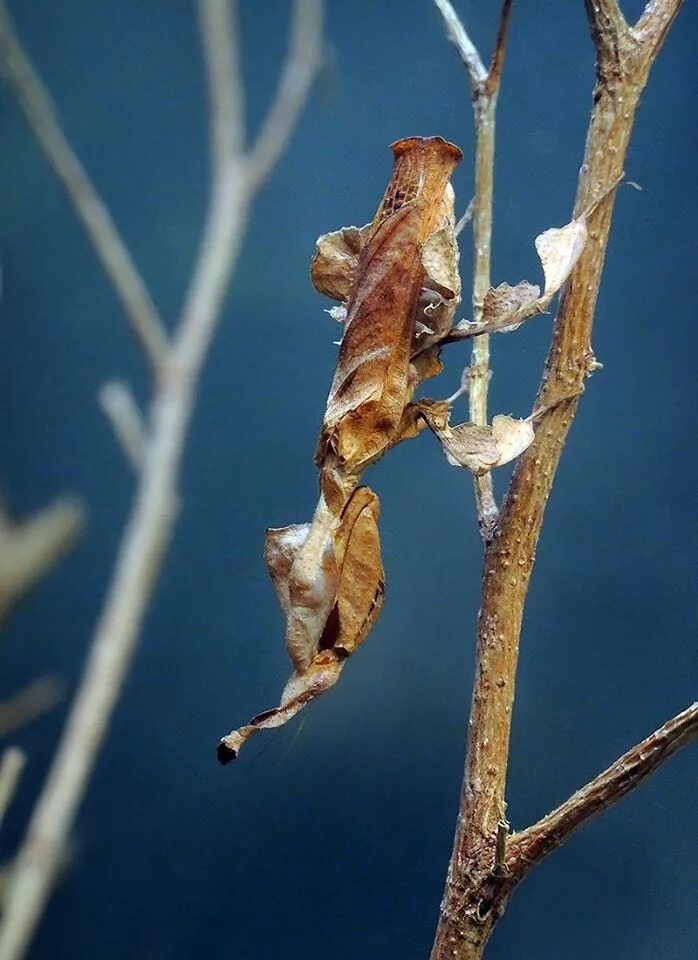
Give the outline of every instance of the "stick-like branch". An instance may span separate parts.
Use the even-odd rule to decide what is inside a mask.
[[[145,285],[104,203],[92,184],[87,173],[68,142],[59,124],[49,95],[31,62],[19,43],[4,0],[0,0],[0,68],[13,87],[27,120],[52,167],[65,188],[115,290],[153,369],[157,372],[165,355],[167,340],[165,330]]]
[[[147,433],[141,412],[129,387],[120,381],[110,381],[101,387],[99,393],[100,405],[111,424],[116,438],[128,462],[136,473],[140,470],[147,443]]]
[[[16,601],[20,599],[65,553],[73,544],[82,526],[83,512],[81,505],[75,500],[63,498],[28,519],[18,522],[11,521],[0,504],[0,622]]]
[[[475,180],[473,228],[474,247],[472,312],[474,324],[482,324],[484,298],[491,285],[491,251],[496,108],[513,0],[504,0],[501,10],[498,32],[489,70],[484,69],[479,53],[451,4],[448,0],[434,0],[443,18],[448,37],[455,46],[467,70],[471,88],[476,136]],[[487,423],[488,388],[491,377],[489,335],[483,332],[474,342],[468,375],[469,413],[472,422],[482,425]],[[489,541],[498,516],[491,473],[473,477],[480,530],[485,542]]]
[[[529,873],[544,857],[566,841],[577,830],[591,819],[615,803],[645,780],[678,750],[698,738],[698,701],[627,752],[612,765],[539,822],[512,837],[507,843],[506,862],[509,874],[517,882]]]
[[[577,216],[589,210],[587,243],[563,291],[553,330],[553,338],[534,408],[540,414],[534,442],[518,460],[492,541],[486,550],[478,628],[475,678],[469,728],[469,743],[456,833],[432,960],[478,960],[511,890],[496,874],[499,823],[504,819],[506,778],[519,642],[523,612],[545,508],[558,463],[586,378],[597,366],[590,342],[593,319],[609,233],[615,190],[598,200],[621,176],[638,103],[659,45],[639,45],[615,15],[616,4],[589,2],[587,8],[597,52],[597,84],[575,204]]]
[[[172,533],[177,511],[177,481],[186,433],[191,419],[199,376],[218,320],[246,224],[251,196],[245,175],[247,161],[242,152],[242,94],[239,77],[236,19],[229,0],[198,0],[211,110],[212,181],[207,214],[193,277],[174,336],[162,362],[148,419],[149,428],[134,503],[125,529],[105,603],[70,716],[14,866],[0,930],[0,960],[19,960],[24,956],[49,894],[71,827],[137,643],[143,621]],[[276,160],[286,138],[281,138],[265,157],[268,167]]]
[[[14,746],[5,750],[0,761],[0,829],[2,826],[4,818],[13,800],[26,759],[24,752]]]
[[[463,24],[449,0],[433,0],[442,16],[446,29],[448,39],[455,47],[467,71],[473,92],[484,84],[487,78],[487,70],[484,65],[477,49],[467,33]]]
[[[283,69],[272,105],[249,155],[248,180],[251,191],[256,192],[266,179],[284,150],[297,122],[301,110],[305,102],[320,64],[322,55],[323,15],[323,0],[294,0],[288,55]]]
[[[242,155],[245,148],[244,100],[240,68],[238,44],[235,27],[237,20],[237,0],[219,0],[219,2],[199,3],[200,28],[205,55],[205,66],[207,74],[211,116],[210,132],[211,142],[211,161],[215,175],[227,162]]]
[[[48,675],[37,678],[13,695],[0,702],[0,737],[5,737],[19,730],[56,706],[63,697],[63,684],[54,676]]]
[[[507,38],[512,8],[513,8],[513,0],[504,0],[502,7],[497,37],[486,81],[486,85],[489,92],[498,90],[500,82],[502,69],[505,55]]]
[[[645,55],[656,56],[656,52],[660,49],[673,22],[684,0],[651,0],[631,32],[634,38],[643,46]]]

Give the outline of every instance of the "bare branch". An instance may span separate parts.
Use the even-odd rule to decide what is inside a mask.
[[[678,750],[698,738],[698,701],[627,752],[611,766],[536,824],[510,838],[507,845],[506,862],[509,873],[518,882],[549,853],[562,844],[579,828],[641,784]]]
[[[26,759],[24,752],[14,746],[5,750],[0,761],[0,829],[5,816],[13,800]]]
[[[511,13],[513,5],[513,0],[504,0],[502,7],[498,32],[486,82],[487,92],[491,93],[498,90],[505,56],[507,37]]]
[[[620,65],[621,57],[621,50],[627,45],[627,41],[630,36],[630,30],[622,12],[616,0],[585,0],[585,6],[588,20],[591,28],[592,38],[597,51],[597,67],[603,74],[607,64],[613,64]]]
[[[458,220],[454,229],[455,236],[458,237],[465,227],[469,224],[473,217],[475,206],[475,196],[473,196],[469,202],[463,214]]]
[[[266,179],[281,155],[295,127],[321,61],[324,0],[294,0],[288,56],[277,89],[273,103],[267,115],[257,139],[250,152],[247,166],[249,188],[255,193]]]
[[[135,649],[144,618],[173,531],[177,510],[177,480],[185,440],[193,410],[198,380],[220,314],[249,213],[250,192],[245,182],[245,159],[242,154],[242,89],[224,90],[226,83],[238,84],[236,18],[228,0],[199,0],[201,31],[207,71],[211,112],[212,176],[208,210],[195,269],[178,325],[158,379],[148,418],[149,429],[135,500],[124,532],[100,620],[97,625],[81,682],[47,779],[34,810],[12,872],[0,932],[0,960],[22,960],[51,891],[70,830]],[[286,140],[276,132],[262,158],[269,169]],[[317,0],[299,4],[305,12],[316,7]],[[296,36],[296,51],[303,45]]]
[[[65,498],[59,500],[30,518],[19,523],[12,522],[4,512],[0,503],[0,621],[12,605],[26,593],[67,551],[73,544],[82,526],[83,516],[82,507],[77,501]]]
[[[661,47],[672,24],[685,0],[651,0],[646,6],[643,13],[631,31],[632,35],[648,50],[657,50]]]
[[[237,0],[208,0],[199,4],[200,29],[205,53],[205,65],[207,73],[211,114],[211,156],[214,166],[219,168],[231,158],[237,158],[242,154],[245,145],[244,108],[236,26],[237,20]]]
[[[53,169],[65,188],[114,288],[153,369],[157,373],[167,349],[167,335],[146,287],[104,203],[92,184],[84,168],[72,149],[58,123],[51,100],[40,78],[17,38],[4,0],[0,0],[0,67],[14,90],[28,122]]]
[[[112,381],[103,385],[99,392],[99,401],[103,411],[111,423],[116,438],[131,467],[137,473],[141,468],[147,443],[146,429],[141,412],[129,387],[124,382]]]
[[[487,79],[487,71],[476,47],[473,43],[449,0],[434,0],[435,4],[442,16],[446,30],[448,39],[455,47],[468,73],[471,89],[474,95],[484,85]]]
[[[503,0],[497,37],[489,71],[485,70],[478,52],[449,0],[434,0],[445,23],[448,37],[455,46],[468,71],[472,94],[476,137],[475,190],[473,201],[473,237],[474,251],[472,308],[474,324],[478,334],[473,346],[471,362],[467,374],[470,420],[479,425],[487,424],[488,389],[491,376],[489,335],[483,327],[483,308],[485,296],[491,284],[491,250],[496,108],[513,0]],[[497,521],[498,508],[495,500],[491,473],[486,473],[473,478],[480,531],[485,542],[489,542]]]
[[[0,737],[5,737],[16,732],[56,706],[63,697],[63,684],[54,676],[49,675],[35,679],[28,685],[12,696],[0,702]]]
[[[628,35],[615,2],[586,3],[597,48],[597,83],[575,204],[578,214],[589,210],[588,240],[563,289],[549,351],[534,408],[539,421],[533,443],[518,459],[494,535],[485,553],[477,641],[475,680],[470,718],[468,750],[455,837],[432,960],[478,960],[512,889],[496,873],[497,844],[505,808],[505,789],[518,654],[523,612],[548,496],[586,378],[597,366],[591,345],[591,330],[610,228],[615,192],[612,188],[620,178],[639,100],[659,48],[646,47],[638,57],[630,51],[638,43]]]

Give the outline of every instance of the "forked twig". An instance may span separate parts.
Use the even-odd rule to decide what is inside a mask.
[[[0,829],[7,811],[13,800],[26,760],[25,753],[16,747],[10,747],[5,750],[0,761]]]
[[[18,960],[25,955],[58,871],[69,832],[133,655],[145,613],[172,534],[177,512],[177,487],[179,467],[202,367],[218,321],[246,223],[253,191],[264,179],[243,153],[243,116],[235,4],[228,0],[198,0],[209,93],[212,176],[208,210],[192,279],[173,338],[159,345],[149,299],[113,226],[52,116],[44,109],[49,100],[39,98],[39,121],[32,111],[41,84],[12,31],[4,8],[0,24],[0,49],[26,68],[10,72],[21,101],[32,108],[28,112],[35,134],[65,183],[123,300],[157,372],[144,447],[128,425],[132,436],[124,436],[124,411],[114,415],[114,404],[106,401],[113,421],[130,455],[139,465],[138,486],[82,678],[65,729],[12,870],[0,928],[0,960]],[[266,126],[269,146],[262,155],[267,172],[278,158],[310,82],[305,79],[290,99],[293,111],[275,105]],[[295,26],[296,69],[305,77],[315,70],[316,59],[306,69],[301,63],[305,48],[298,30],[320,34],[322,6],[318,0],[297,0]]]
[[[628,28],[617,4],[611,0],[585,0],[597,57],[597,83],[575,204],[575,217],[588,213],[588,239],[564,287],[553,329],[553,338],[534,408],[538,422],[534,441],[518,460],[484,564],[468,749],[453,850],[431,960],[479,960],[516,884],[545,853],[608,803],[613,802],[651,773],[668,756],[696,736],[696,706],[676,718],[538,824],[506,843],[506,870],[501,869],[502,827],[506,807],[505,790],[519,642],[524,607],[545,508],[559,460],[587,376],[596,368],[590,338],[617,184],[621,175],[637,106],[651,67],[682,0],[651,0],[635,29]]]
[[[454,44],[467,71],[472,95],[476,138],[475,185],[473,215],[473,290],[472,303],[473,323],[481,326],[485,296],[491,285],[491,251],[496,108],[513,0],[503,0],[497,36],[489,69],[485,69],[480,55],[449,0],[434,0],[444,21],[449,39]],[[474,340],[471,360],[466,380],[469,397],[469,418],[475,424],[486,426],[489,382],[491,378],[489,334],[483,333]],[[498,516],[491,472],[473,477],[480,531],[486,543],[491,539]]]

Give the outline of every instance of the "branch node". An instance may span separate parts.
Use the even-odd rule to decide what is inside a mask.
[[[147,442],[147,434],[142,414],[130,389],[126,383],[119,381],[109,381],[101,387],[99,393],[99,402],[105,415],[110,422],[116,438],[128,462],[136,473],[141,469]]]

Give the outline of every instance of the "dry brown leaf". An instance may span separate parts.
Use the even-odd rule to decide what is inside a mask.
[[[505,283],[488,290],[483,303],[483,317],[481,322],[461,321],[451,332],[451,338],[456,339],[477,336],[485,333],[508,332],[515,330],[527,319],[546,310],[552,299],[567,279],[577,262],[587,240],[586,218],[582,217],[559,228],[550,228],[536,238],[535,245],[545,276],[545,288],[542,295],[538,286],[522,281],[513,287]]]
[[[540,295],[540,288],[525,281],[522,281],[513,287],[506,283],[501,284],[495,288],[490,288],[485,296],[483,308],[483,324],[491,332],[508,332],[517,328],[523,320],[536,310],[536,305]]]
[[[431,401],[423,401],[418,406],[421,414],[440,442],[449,463],[469,470],[477,476],[512,461],[528,447],[534,438],[533,424],[528,420],[519,420],[503,415],[495,416],[491,426],[482,426],[468,422],[452,427],[448,421],[448,409],[445,403],[435,404]]]
[[[310,271],[311,281],[318,292],[332,299],[343,302],[348,300],[356,278],[356,269],[359,256],[371,227],[370,223],[362,227],[348,226],[321,236],[317,241],[315,254],[311,262]]]
[[[498,458],[496,466],[501,466],[515,459],[530,446],[534,439],[534,430],[532,422],[527,419],[517,419],[502,415],[498,415],[493,418],[492,428],[498,452]]]
[[[535,245],[544,271],[545,281],[545,288],[542,300],[547,305],[566,280],[579,258],[587,240],[587,230],[585,218],[582,217],[567,224],[561,228],[550,228],[536,238]]]

